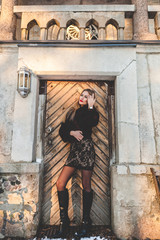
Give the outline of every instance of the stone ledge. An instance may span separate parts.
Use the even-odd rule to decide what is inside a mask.
[[[137,44],[136,51],[136,53],[141,53],[139,54],[143,53],[147,54],[148,53],[156,53],[154,54],[160,53],[160,47],[156,45],[152,45],[152,47],[148,45],[141,45]],[[159,40],[156,41],[160,42]]]
[[[117,172],[118,175],[141,175],[145,174],[146,175],[150,175],[152,174],[150,168],[154,168],[153,169],[158,172],[160,171],[160,165],[153,165],[139,164],[141,165],[135,164],[123,164],[117,165],[119,164],[113,164],[115,165],[111,165],[111,169],[112,169]]]
[[[18,47],[135,47],[139,46],[143,47],[150,46],[156,47],[160,45],[160,40],[71,40],[73,41],[67,40],[0,40],[0,46],[3,47],[11,47],[9,46]]]
[[[135,10],[135,5],[42,5],[44,6],[39,5],[35,5],[31,6],[14,6],[14,13],[29,12],[134,12]]]
[[[42,171],[42,164],[33,162],[34,163],[4,163],[0,164],[0,174],[3,173],[3,174],[5,173],[22,174],[38,173]]]
[[[148,12],[160,12],[160,5],[148,5]]]

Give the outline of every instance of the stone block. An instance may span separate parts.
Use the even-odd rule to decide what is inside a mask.
[[[136,62],[137,74],[137,82],[138,88],[147,87],[149,87],[149,81],[148,76],[149,78],[148,71],[149,71],[148,68],[147,58],[145,53],[141,54],[143,53],[137,53],[136,60],[137,58]]]
[[[5,226],[2,233],[6,236],[19,237],[23,237],[28,238],[35,235],[37,230],[37,227],[39,223],[40,213],[40,178],[39,173],[23,174],[15,174],[10,174],[1,175],[0,182],[2,182],[2,187],[3,191],[0,195],[1,200],[0,211],[0,223],[0,227]],[[12,187],[9,191],[6,188],[6,183],[9,182]]]
[[[147,237],[149,239],[159,239],[160,235],[160,217],[158,213],[154,213],[152,216],[152,214],[147,216],[144,215],[138,222],[139,234],[138,234],[141,239],[145,239]]]
[[[106,47],[98,48],[81,48],[81,51],[79,48],[61,47],[63,48],[52,48],[40,47],[42,48],[37,47],[33,48],[24,47],[19,49],[19,67],[24,65],[23,64],[25,61],[28,65],[28,67],[32,69],[36,69],[36,73],[39,74],[45,73],[53,75],[54,74],[65,74],[66,76],[71,75],[101,75],[114,76],[119,74],[124,71],[131,62],[136,59],[135,50],[134,48],[125,48],[121,47],[115,49],[117,50],[113,52],[113,48],[104,48]],[[54,55],[57,58],[53,58]],[[34,58],[32,57],[34,53]],[[132,73],[130,77],[132,78]]]
[[[136,68],[136,64],[135,60],[132,60],[123,70],[119,76],[117,77],[116,84],[116,95],[117,99],[116,103],[117,113],[117,122],[134,123],[132,124],[138,125],[138,110],[137,91],[137,83]]]
[[[143,239],[147,238],[154,239],[159,239],[160,229],[159,225],[160,223],[159,203],[156,197],[156,193],[154,185],[153,180],[150,175],[144,174],[146,166],[142,166],[138,165],[136,166],[130,165],[129,168],[133,173],[138,173],[138,175],[130,174],[123,175],[119,175],[117,171],[117,165],[111,167],[111,181],[112,209],[112,224],[113,230],[117,236],[122,239],[127,239],[130,237],[135,237],[139,239]],[[121,223],[123,218],[123,224]]]
[[[125,22],[124,35],[124,40],[132,40],[133,36],[133,26],[132,19],[130,18],[125,18]]]
[[[134,165],[136,166],[132,165],[134,166],[130,165],[129,168],[131,174],[146,174],[147,171],[146,166],[142,165]]]
[[[139,135],[139,131],[138,126],[134,125],[135,124],[119,123],[118,126],[118,130],[117,143],[118,141],[117,148],[117,152],[119,163],[139,163],[140,161],[140,152]]]
[[[18,51],[17,47],[13,46],[9,46],[3,47],[1,45],[0,56],[0,60],[1,64],[0,71],[0,86],[1,84],[0,91],[1,104],[0,109],[0,141],[0,163],[3,163],[10,162],[11,149],[12,141],[13,119],[14,107],[14,102],[16,87],[17,76],[18,56]]]
[[[153,34],[155,34],[155,20],[153,19],[149,19],[149,32]]]
[[[139,108],[139,125],[140,139],[141,157],[141,161],[144,163],[151,163],[155,164],[157,163],[156,154],[156,148],[154,132],[154,124],[152,108],[151,104],[150,92],[149,87],[138,88],[138,92],[139,98],[138,96]]]
[[[35,156],[36,150],[35,142],[36,138],[35,139],[36,128],[38,101],[38,78],[33,75],[32,74],[31,81],[31,92],[28,96],[27,98],[23,98],[18,94],[20,93],[16,92],[15,100],[14,115],[13,128],[12,149],[12,153],[11,157],[14,162],[31,162],[35,160]]]
[[[123,166],[120,165],[118,166],[117,167],[117,172],[120,176],[121,175],[127,174],[128,169],[127,166],[121,165]]]
[[[23,174],[28,174],[32,173],[33,174],[38,174],[36,173],[41,172],[42,168],[42,164],[35,162],[31,162],[33,163],[5,163],[1,164],[0,169],[1,173],[8,173],[12,174],[10,178],[8,179],[8,178],[6,179],[11,180],[13,178],[11,177],[16,177],[17,185],[20,184],[19,180],[19,176],[17,175],[18,173]]]
[[[7,236],[16,236],[17,238],[20,237],[25,236],[25,232],[24,231],[21,223],[14,223],[7,221],[6,223],[5,232]]]
[[[159,74],[159,70],[160,54],[151,54],[148,56],[149,72],[149,76],[151,100],[152,106],[151,104],[153,116],[154,122],[154,135],[156,142],[157,160],[158,162],[156,163],[160,163],[160,110],[159,105],[160,93]]]
[[[21,196],[19,194],[15,193],[10,193],[12,194],[8,194],[8,204],[21,204],[23,200]]]

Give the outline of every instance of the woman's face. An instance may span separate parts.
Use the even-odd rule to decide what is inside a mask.
[[[79,103],[81,105],[86,105],[88,103],[88,99],[89,93],[87,91],[83,91],[85,92],[82,92],[81,96],[80,94]]]

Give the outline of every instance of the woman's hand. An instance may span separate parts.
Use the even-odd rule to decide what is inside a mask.
[[[88,97],[88,108],[93,108],[93,106],[96,100],[94,96],[94,94],[90,95]]]
[[[82,131],[78,130],[74,131],[70,131],[70,135],[74,137],[79,141],[83,139],[83,135]]]

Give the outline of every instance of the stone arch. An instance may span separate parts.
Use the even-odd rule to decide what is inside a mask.
[[[69,19],[71,20],[67,21],[66,26],[66,40],[79,40],[80,38],[79,24],[78,21],[77,21],[74,19]]]
[[[98,28],[99,28],[99,24],[95,19],[91,19],[87,21],[86,26],[87,27],[92,24],[96,26]]]
[[[114,19],[109,19],[106,24],[105,26],[106,36],[106,40],[118,40],[118,32],[119,26],[118,22]]]
[[[56,40],[58,39],[58,35],[60,30],[60,25],[58,21],[54,19],[51,19],[47,24],[47,40]]]
[[[78,27],[79,29],[79,22],[78,21],[74,19],[69,19],[71,20],[68,20],[66,24],[66,28],[71,25],[74,25]]]
[[[99,26],[98,22],[94,19],[90,19],[86,24],[85,33],[85,40],[97,40],[98,38],[98,32]]]
[[[114,19],[110,18],[112,19],[110,19],[107,21],[105,26],[106,26],[110,24],[111,24],[117,28],[118,30],[119,26],[118,22]]]
[[[40,29],[39,25],[35,19],[31,20],[27,25],[27,40],[39,40],[40,38]]]

